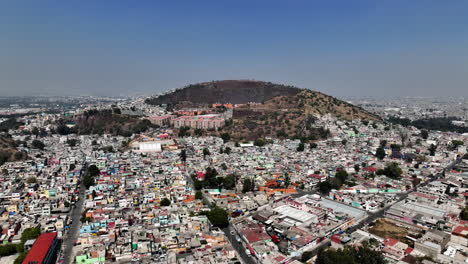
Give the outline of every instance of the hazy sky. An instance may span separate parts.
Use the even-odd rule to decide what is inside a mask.
[[[367,1],[299,0],[262,1],[258,0],[187,0],[153,1],[108,0],[59,1],[37,0],[0,0],[0,95],[19,95],[90,94],[97,95],[150,94],[196,82],[226,79],[256,79],[295,85],[339,96],[359,95],[444,96],[468,96],[468,0],[371,0]]]

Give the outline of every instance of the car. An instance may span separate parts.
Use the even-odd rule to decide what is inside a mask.
[[[249,257],[251,254],[250,250],[246,249],[245,252]]]
[[[230,232],[231,235],[235,235],[235,231],[233,230],[231,231]]]
[[[241,243],[242,240],[241,239],[239,236],[236,236],[236,238],[237,242]]]

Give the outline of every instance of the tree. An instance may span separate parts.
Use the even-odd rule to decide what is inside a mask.
[[[229,224],[227,211],[217,206],[211,210],[208,214],[208,218],[212,225],[221,228],[227,227]]]
[[[183,148],[180,154],[180,157],[183,162],[185,163],[186,161],[187,156],[185,148],[184,150]]]
[[[335,178],[339,179],[343,184],[347,179],[348,177],[348,174],[345,169],[343,169],[339,170],[335,175]]]
[[[194,130],[194,134],[197,136],[202,136],[203,134],[203,130],[199,128],[198,128]]]
[[[26,179],[26,183],[30,184],[38,182],[36,181],[38,180],[34,177],[29,177]]]
[[[28,240],[32,239],[36,239],[41,233],[40,228],[36,227],[32,227],[34,228],[27,228],[22,232],[21,237],[21,243],[23,243],[23,244]]]
[[[94,177],[95,176],[99,175],[100,171],[98,167],[97,166],[93,164],[94,165],[90,165],[87,169],[87,174]]]
[[[464,144],[464,142],[459,140],[452,140],[451,145],[452,145],[452,149],[455,150],[460,146],[463,146]]]
[[[301,144],[300,142],[296,150],[300,152],[304,151],[305,145],[304,147],[304,143],[301,142]]]
[[[203,199],[203,193],[201,191],[197,191],[195,195],[195,199],[199,200]]]
[[[460,219],[463,220],[468,221],[468,206],[464,206],[466,207],[461,211],[460,215]]]
[[[210,155],[210,152],[208,148],[204,148],[203,151],[203,155],[205,159],[207,155]]]
[[[429,150],[430,154],[430,156],[435,156],[435,151],[436,153],[437,146],[433,144],[431,144],[428,150]]]
[[[392,144],[391,147],[392,151],[400,151],[401,149],[401,145],[397,144]]]
[[[254,141],[254,145],[257,146],[261,147],[265,145],[267,143],[262,139],[259,138]]]
[[[346,145],[347,144],[347,140],[345,139],[342,140],[342,145]]]
[[[252,190],[252,185],[253,187],[252,180],[249,178],[245,178],[247,179],[244,179],[243,183],[243,187],[242,192],[244,193],[248,192]]]
[[[383,174],[390,178],[397,179],[401,178],[402,170],[396,162],[390,162],[392,163],[387,163],[386,166],[383,171]]]
[[[284,185],[286,188],[289,187],[290,183],[290,179],[289,174],[290,173],[286,172],[284,174]]]
[[[314,143],[310,143],[310,148],[313,149],[317,148],[317,144],[313,142]]]
[[[45,144],[42,141],[38,140],[33,140],[32,143],[32,147],[36,149],[43,150],[45,148]]]
[[[165,207],[165,206],[169,206],[171,205],[171,201],[167,198],[163,198],[160,202],[160,206]]]
[[[335,264],[339,263],[354,264],[383,264],[387,263],[381,251],[371,250],[368,245],[364,245],[360,247],[354,247],[346,246],[345,248],[336,250],[330,248],[325,250],[320,251],[318,255],[315,264]]]
[[[386,155],[385,150],[381,147],[379,147],[379,149],[378,147],[375,155],[379,160],[383,160],[384,159]]]
[[[429,134],[427,130],[421,130],[420,134],[422,138],[426,140],[427,139],[428,139]]]
[[[229,155],[231,152],[231,148],[230,147],[226,147],[224,150],[224,153]]]
[[[78,141],[77,139],[69,139],[68,138],[67,143],[70,147],[75,147],[77,145]]]
[[[236,185],[236,176],[234,174],[230,174],[223,178],[223,186],[225,189],[232,190]]]
[[[221,136],[222,140],[223,138],[224,143],[228,142],[230,139],[230,135],[227,133],[222,133]]]
[[[354,167],[354,168],[357,174],[360,170],[360,165],[359,164],[355,164]]]

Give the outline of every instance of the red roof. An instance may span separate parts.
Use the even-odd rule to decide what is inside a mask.
[[[384,240],[384,244],[385,246],[389,246],[391,247],[398,243],[399,241],[395,239],[391,238],[388,238]]]
[[[57,232],[53,232],[49,233],[45,233],[40,235],[36,240],[33,245],[31,249],[23,261],[22,264],[27,264],[31,262],[42,263],[44,259],[47,254],[50,247],[57,236]]]

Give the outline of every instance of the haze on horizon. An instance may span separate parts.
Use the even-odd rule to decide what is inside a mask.
[[[0,1],[0,92],[1,96],[30,95],[117,95],[152,94],[170,89],[182,87],[190,83],[227,79],[254,79],[294,85],[338,96],[468,96],[468,1],[457,0],[451,1],[423,0],[343,1],[165,1],[28,1]]]

